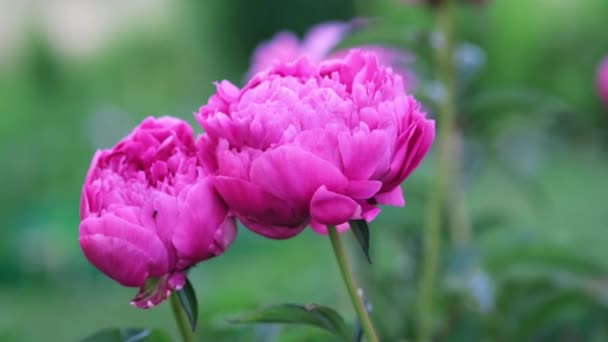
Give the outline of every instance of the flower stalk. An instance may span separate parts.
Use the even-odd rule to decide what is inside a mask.
[[[188,320],[184,311],[181,306],[180,301],[176,292],[173,292],[170,297],[171,306],[174,317],[183,342],[194,342],[194,334],[190,327]]]
[[[447,197],[462,197],[457,184],[459,177],[456,173],[460,171],[458,159],[460,150],[455,143],[459,143],[456,126],[456,114],[457,108],[455,100],[456,86],[456,73],[454,60],[455,42],[454,36],[456,4],[454,0],[446,0],[441,2],[436,9],[437,30],[439,38],[435,50],[437,71],[439,80],[444,88],[443,96],[440,101],[438,111],[438,134],[437,141],[438,155],[435,161],[434,169],[436,173],[432,180],[428,202],[424,242],[424,250],[422,272],[419,288],[420,294],[418,305],[418,320],[417,335],[419,342],[431,341],[432,322],[434,307],[433,299],[439,270],[440,249],[441,237],[442,211]],[[468,218],[461,202],[447,208],[453,242],[468,239],[467,222]]]
[[[348,292],[351,301],[354,307],[362,327],[364,334],[369,342],[378,342],[379,340],[373,324],[366,309],[362,296],[359,293],[359,289],[357,285],[351,268],[348,262],[343,244],[337,231],[334,226],[329,225],[328,230],[329,236],[335,256]]]

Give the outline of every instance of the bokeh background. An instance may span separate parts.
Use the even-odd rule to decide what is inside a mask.
[[[369,16],[371,24],[345,41],[344,45],[373,41],[407,49],[415,59],[411,66],[420,79],[415,92],[423,101],[442,95],[434,79],[427,35],[433,24],[433,9],[396,0],[246,0],[0,0],[0,340],[5,341],[75,341],[107,326],[161,328],[177,336],[168,304],[146,312],[127,305],[135,290],[120,287],[86,263],[77,243],[79,191],[91,157],[96,148],[110,147],[145,116],[174,115],[194,123],[192,114],[212,93],[214,80],[227,79],[241,84],[254,46],[283,29],[302,34],[315,23]],[[488,0],[484,6],[462,5],[458,12],[459,129],[462,134],[464,204],[473,233],[465,244],[453,245],[449,226],[442,229],[438,280],[433,293],[432,337],[437,341],[608,341],[608,110],[602,106],[595,88],[595,73],[601,57],[608,54],[608,1]],[[261,306],[286,302],[329,304],[350,320],[354,318],[326,238],[307,231],[288,241],[267,241],[242,229],[233,247],[221,257],[199,265],[191,274],[200,302],[200,338],[206,341],[331,341],[331,336],[312,328],[292,326],[232,326],[226,320]],[[406,208],[387,208],[371,226],[373,266],[367,265],[353,242],[352,259],[374,309],[372,313],[386,341],[410,341],[416,336],[421,261],[428,187],[433,175],[431,157],[405,184]]]

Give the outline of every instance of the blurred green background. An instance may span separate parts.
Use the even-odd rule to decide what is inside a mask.
[[[422,38],[434,22],[432,10],[392,0],[273,0],[247,1],[227,0],[81,1],[75,0],[31,1],[5,0],[0,3],[0,191],[0,341],[75,341],[107,326],[142,326],[165,329],[173,336],[178,336],[167,304],[146,312],[127,305],[136,290],[120,287],[86,263],[77,242],[79,192],[90,159],[96,148],[110,147],[146,115],[174,115],[194,123],[192,115],[213,91],[212,82],[223,78],[241,84],[254,47],[282,29],[302,34],[315,23],[364,16],[374,18],[372,25],[353,37],[350,43],[373,42],[401,46],[417,57],[412,67],[420,79],[415,93],[432,103],[434,82],[428,43]],[[474,236],[466,246],[451,247],[448,227],[442,231],[440,276],[436,291],[432,328],[435,341],[608,341],[608,176],[608,113],[598,100],[594,86],[597,63],[608,51],[608,3],[604,0],[571,1],[539,0],[490,0],[484,7],[462,5],[458,12],[459,64],[459,127],[463,135],[463,187]],[[200,302],[200,338],[206,341],[331,341],[331,336],[311,328],[288,326],[231,326],[226,319],[260,306],[285,302],[326,304],[337,308],[349,321],[354,318],[326,238],[307,231],[288,241],[265,240],[242,229],[235,244],[223,257],[200,264],[191,274]],[[374,309],[372,313],[385,341],[409,341],[416,336],[416,304],[427,188],[432,172],[430,158],[405,184],[406,208],[387,208],[371,225],[373,266],[367,265],[354,247],[352,257]]]

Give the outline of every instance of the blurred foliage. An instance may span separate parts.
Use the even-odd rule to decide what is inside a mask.
[[[482,7],[463,5],[459,13],[459,126],[464,138],[464,183],[476,238],[466,247],[454,249],[444,228],[441,281],[437,285],[439,304],[433,321],[435,341],[603,341],[607,339],[608,267],[606,215],[608,114],[597,99],[593,79],[597,63],[608,51],[605,23],[608,5],[606,1],[495,0]],[[134,291],[118,286],[87,265],[76,243],[80,185],[94,149],[110,146],[144,116],[171,114],[192,121],[191,115],[213,91],[212,81],[226,77],[240,84],[254,46],[283,29],[301,34],[316,22],[365,16],[371,19],[343,45],[377,42],[407,49],[415,58],[413,65],[420,82],[415,92],[432,113],[442,87],[434,80],[432,12],[424,6],[407,6],[396,0],[264,1],[249,2],[181,0],[167,16],[169,24],[116,36],[94,56],[79,59],[63,56],[35,26],[15,61],[0,65],[0,159],[3,184],[0,197],[3,238],[0,247],[0,340],[44,340],[52,330],[57,340],[76,340],[107,326],[141,326],[164,329],[177,336],[167,305],[151,311],[132,310],[127,304]],[[284,302],[328,304],[343,313],[351,311],[330,252],[329,242],[310,232],[287,242],[266,241],[242,229],[237,243],[225,257],[205,263],[192,272],[200,303],[200,339],[220,341],[330,341],[327,333],[296,326],[232,326],[226,321],[244,311]],[[404,209],[388,208],[370,225],[372,266],[368,265],[352,236],[350,242],[367,297],[373,305],[372,315],[386,341],[414,339],[416,296],[422,247],[421,238],[430,165],[427,161],[404,186],[408,204]]]

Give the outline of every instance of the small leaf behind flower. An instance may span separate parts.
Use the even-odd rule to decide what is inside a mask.
[[[99,331],[84,339],[80,342],[170,342],[171,340],[167,334],[159,330],[153,330],[142,328],[108,328]]]
[[[369,241],[370,240],[369,229],[366,220],[350,220],[349,223],[351,230],[354,234],[366,257],[369,263],[372,264],[371,259],[369,253],[369,246],[370,248]]]
[[[318,327],[340,337],[345,341],[352,341],[353,337],[343,318],[334,310],[328,307],[314,304],[301,305],[293,304],[282,304],[264,308],[247,313],[236,319],[229,321],[236,324],[259,323],[271,323],[302,324],[309,325]]]
[[[182,308],[186,314],[188,318],[190,325],[192,331],[194,332],[197,324],[198,316],[198,304],[195,292],[190,280],[186,277],[186,282],[183,288],[176,292],[180,303]]]

